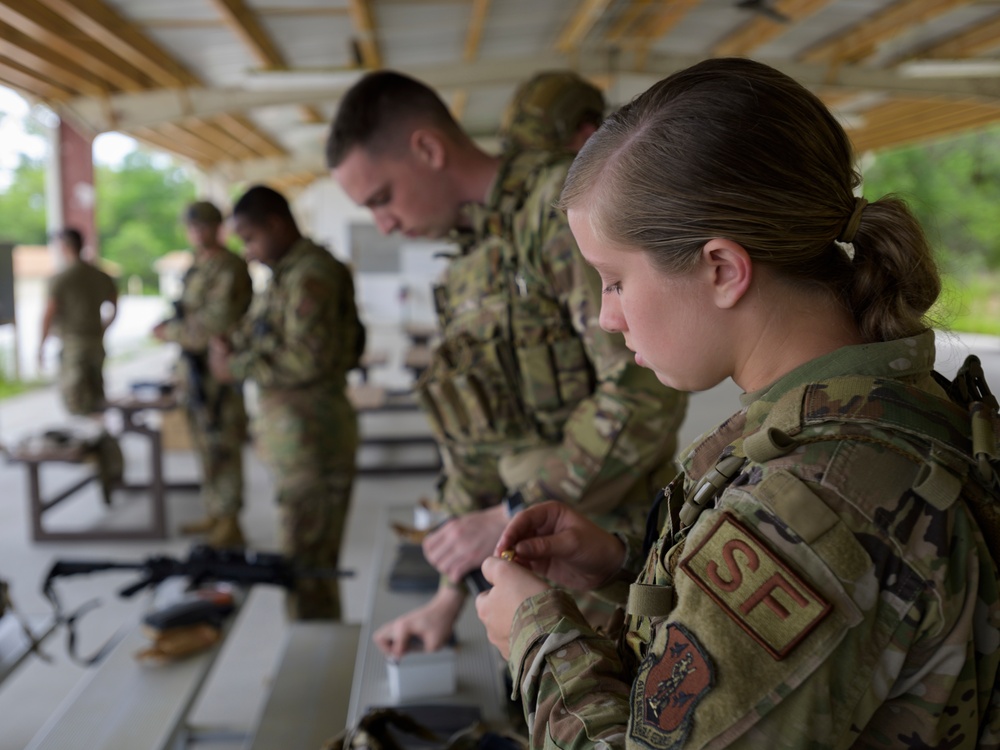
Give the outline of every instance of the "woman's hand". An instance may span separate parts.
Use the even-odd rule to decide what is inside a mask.
[[[621,541],[563,503],[553,501],[532,506],[515,515],[504,530],[496,546],[495,554],[499,555],[508,550],[514,550],[517,562],[539,575],[567,588],[577,590],[591,590],[603,584],[618,572],[625,559],[625,549]]]
[[[485,626],[490,642],[496,646],[506,660],[510,657],[510,633],[514,616],[519,606],[527,599],[550,588],[546,583],[520,565],[497,558],[489,558],[483,562],[482,571],[485,578],[493,584],[493,588],[478,595],[476,602],[477,614]]]

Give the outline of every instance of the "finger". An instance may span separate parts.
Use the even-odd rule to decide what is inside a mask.
[[[499,567],[507,562],[497,557],[489,557],[482,563],[481,570],[485,579],[491,584],[495,584],[497,575],[499,571]],[[480,594],[477,598],[477,609],[479,601],[483,594]]]
[[[518,543],[523,540],[552,533],[555,529],[561,508],[561,504],[556,502],[548,502],[529,507],[513,517],[504,529],[496,546],[497,555],[505,549],[515,548]]]

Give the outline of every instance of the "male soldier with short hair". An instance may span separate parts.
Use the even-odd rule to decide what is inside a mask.
[[[258,447],[274,473],[282,526],[282,547],[298,566],[309,568],[333,568],[337,565],[354,476],[358,439],[356,414],[346,395],[346,373],[358,364],[362,337],[350,271],[329,252],[301,235],[285,198],[271,188],[256,186],[246,192],[233,209],[234,231],[244,242],[247,258],[267,265],[273,271],[267,290],[255,300],[231,347],[219,339],[213,339],[210,358],[212,370],[220,380],[251,379],[259,388],[259,408],[254,431]],[[337,579],[301,579],[286,600],[292,619],[339,619],[341,610]]]
[[[500,133],[504,150],[562,150],[576,154],[604,120],[605,101],[601,90],[572,70],[552,70],[538,73],[518,87],[503,116]]]
[[[637,366],[620,338],[602,332],[598,324],[601,288],[598,276],[583,262],[563,214],[553,208],[572,157],[566,152],[514,150],[495,158],[478,148],[452,117],[438,95],[422,83],[398,73],[383,71],[368,75],[344,95],[327,144],[327,156],[334,178],[355,202],[370,209],[380,231],[435,238],[454,236],[462,248],[435,294],[443,337],[418,388],[446,461],[440,499],[454,518],[424,540],[425,556],[446,578],[430,603],[380,628],[374,639],[391,655],[402,655],[414,635],[431,651],[445,643],[466,596],[456,584],[490,555],[510,515],[521,506],[555,498],[578,507],[609,529],[637,529],[643,524],[653,491],[670,477],[653,475],[671,461],[687,397],[660,385],[652,375]]]
[[[101,411],[105,400],[103,374],[105,351],[103,343],[104,333],[114,320],[117,312],[117,291],[111,277],[81,257],[84,242],[81,233],[74,228],[64,228],[57,235],[66,267],[51,280],[46,308],[44,312],[37,360],[41,366],[45,341],[54,328],[62,343],[59,372],[60,393],[67,409],[71,414],[86,415]]]
[[[210,202],[200,201],[189,205],[183,215],[188,237],[195,252],[194,262],[185,275],[183,292],[176,305],[176,315],[153,328],[153,334],[158,340],[178,343],[182,349],[177,370],[194,445],[202,466],[202,496],[207,516],[200,521],[182,526],[182,532],[187,534],[208,533],[208,545],[219,548],[240,547],[246,544],[238,521],[243,502],[242,447],[246,440],[246,416],[241,383],[222,383],[212,376],[208,366],[209,343],[212,337],[229,337],[248,309],[252,296],[252,285],[245,261],[224,246],[218,237],[223,218],[218,208]]]

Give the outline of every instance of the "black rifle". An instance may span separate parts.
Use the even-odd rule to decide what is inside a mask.
[[[185,561],[165,555],[151,556],[141,561],[87,560],[57,560],[50,569],[43,583],[43,593],[52,604],[58,623],[66,623],[68,631],[68,650],[71,658],[80,661],[75,654],[75,623],[87,611],[98,605],[96,599],[86,603],[70,615],[64,615],[54,587],[55,579],[110,570],[136,570],[141,572],[141,578],[118,591],[120,597],[128,598],[145,588],[156,585],[171,577],[179,576],[189,578],[191,589],[209,581],[223,581],[240,585],[267,584],[292,589],[297,580],[304,578],[336,578],[353,576],[353,572],[336,569],[305,569],[296,567],[290,559],[280,554],[234,550],[219,550],[203,545],[195,545]],[[100,660],[113,644],[108,642],[95,656],[81,661],[87,665]]]

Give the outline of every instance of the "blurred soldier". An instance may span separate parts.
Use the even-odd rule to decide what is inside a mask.
[[[66,267],[51,280],[47,304],[43,317],[38,359],[41,368],[45,341],[54,328],[62,343],[59,374],[60,392],[67,410],[73,414],[86,415],[101,411],[104,403],[103,365],[105,358],[103,339],[106,330],[114,320],[117,312],[117,291],[111,277],[82,258],[83,238],[78,230],[66,227],[57,236]]]
[[[351,273],[331,253],[301,235],[285,198],[270,188],[256,185],[238,201],[233,211],[234,229],[245,245],[247,258],[269,266],[273,274],[266,292],[256,298],[231,348],[219,339],[212,340],[211,367],[219,379],[251,379],[259,385],[260,403],[254,433],[261,452],[274,473],[281,518],[283,550],[304,568],[332,568],[337,564],[354,475],[358,440],[356,414],[346,395],[346,373],[358,364],[363,330],[358,319]],[[303,579],[287,599],[289,614],[294,619],[340,619],[340,604],[337,580]]]
[[[518,87],[504,114],[500,133],[504,149],[566,151],[576,154],[602,123],[605,107],[602,91],[573,71],[558,70],[539,73]]]
[[[607,528],[621,531],[642,526],[653,492],[669,479],[677,432],[685,410],[685,396],[663,386],[636,365],[621,338],[602,332],[597,322],[601,290],[598,276],[584,264],[562,213],[551,207],[559,195],[570,159],[565,152],[511,150],[498,159],[480,150],[454,120],[437,94],[419,81],[384,70],[367,76],[344,95],[326,149],[334,178],[355,202],[370,209],[380,231],[433,238],[452,236],[462,247],[435,293],[443,339],[418,387],[446,461],[440,500],[454,518],[427,537],[423,546],[426,557],[446,578],[430,603],[378,629],[374,639],[383,650],[398,657],[416,635],[430,651],[442,646],[466,597],[457,583],[490,555],[503,527],[519,508],[553,498],[576,506]]]
[[[183,292],[176,304],[176,316],[152,329],[158,340],[178,343],[181,347],[178,374],[192,436],[202,467],[202,495],[207,515],[200,521],[182,527],[182,533],[209,533],[208,544],[220,548],[244,546],[244,538],[238,521],[243,499],[242,447],[246,439],[246,416],[241,383],[221,383],[212,376],[208,367],[208,347],[212,337],[229,337],[249,307],[252,296],[252,286],[245,261],[227,249],[218,239],[223,217],[218,208],[210,202],[195,202],[188,207],[184,216],[188,237],[195,252],[194,263],[185,275]]]

